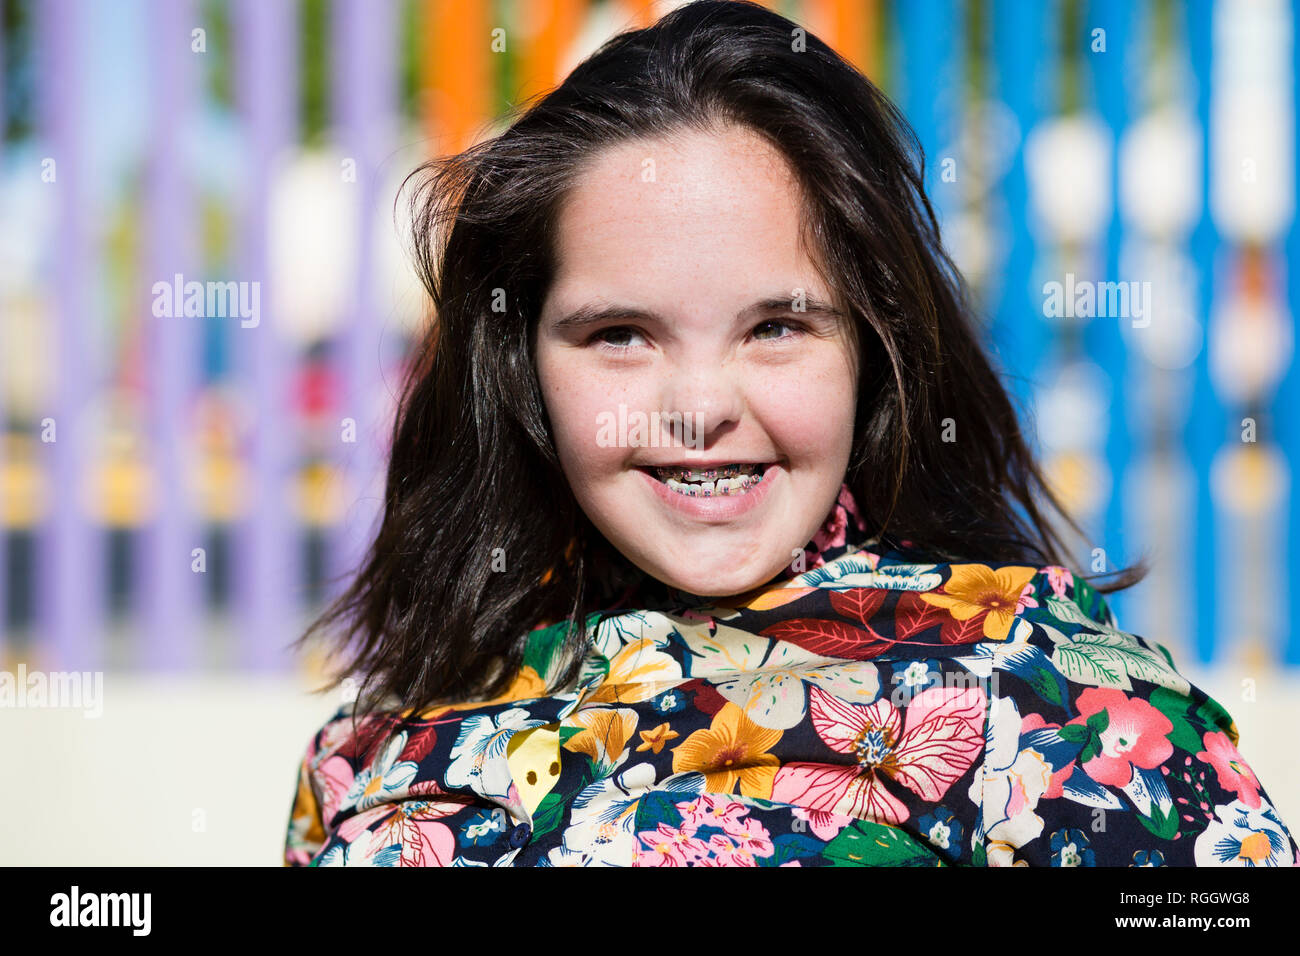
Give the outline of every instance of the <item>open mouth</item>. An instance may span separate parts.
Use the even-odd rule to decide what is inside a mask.
[[[675,493],[691,497],[722,497],[743,495],[759,484],[768,465],[764,463],[736,463],[695,470],[685,466],[650,467],[645,470]]]

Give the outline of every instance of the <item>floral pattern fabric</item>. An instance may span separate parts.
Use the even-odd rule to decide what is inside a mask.
[[[1237,728],[1223,707],[1180,675],[1165,647],[1121,630],[1101,595],[1065,567],[926,563],[904,547],[875,552],[861,534],[847,490],[808,553],[805,569],[719,607],[678,591],[628,610],[589,617],[590,649],[572,686],[553,689],[564,668],[561,623],[529,633],[522,667],[508,691],[494,700],[438,706],[422,714],[380,713],[355,722],[345,705],[312,737],[302,761],[283,854],[285,865],[442,866],[1290,866],[1300,857],[1296,842],[1239,750]]]

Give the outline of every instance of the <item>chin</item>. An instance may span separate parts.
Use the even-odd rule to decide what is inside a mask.
[[[753,570],[720,574],[714,569],[702,568],[685,574],[681,568],[676,568],[671,573],[664,569],[661,573],[649,572],[655,577],[672,587],[696,595],[715,597],[724,597],[743,594],[767,582],[779,572],[779,568],[768,574]]]

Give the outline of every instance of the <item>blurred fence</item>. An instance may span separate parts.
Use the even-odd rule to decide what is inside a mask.
[[[672,4],[461,0],[123,0],[117,3],[5,0],[0,47],[0,613],[0,656],[8,668],[292,671],[284,646],[358,558],[378,512],[393,395],[425,306],[404,254],[394,203],[400,179],[427,156],[458,150],[491,131],[505,108],[550,86],[609,35],[665,12]],[[1090,532],[1074,553],[1080,570],[1115,570],[1150,546],[1159,558],[1152,578],[1112,600],[1123,628],[1166,643],[1178,660],[1266,669],[1300,664],[1293,574],[1300,531],[1291,501],[1300,399],[1293,349],[1296,283],[1294,10],[1281,0],[1035,2],[1031,0],[807,1],[771,5],[838,48],[900,104],[927,152],[927,184],[955,258],[977,293],[987,331],[1052,477]]]

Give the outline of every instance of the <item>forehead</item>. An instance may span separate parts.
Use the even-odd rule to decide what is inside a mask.
[[[793,170],[779,151],[758,134],[742,127],[728,126],[710,132],[687,130],[668,137],[627,141],[600,151],[585,165],[560,208],[555,240],[556,270],[554,291],[562,296],[631,293],[667,283],[674,288],[745,289],[786,282],[825,294],[814,260],[816,253],[803,242],[804,198]]]

